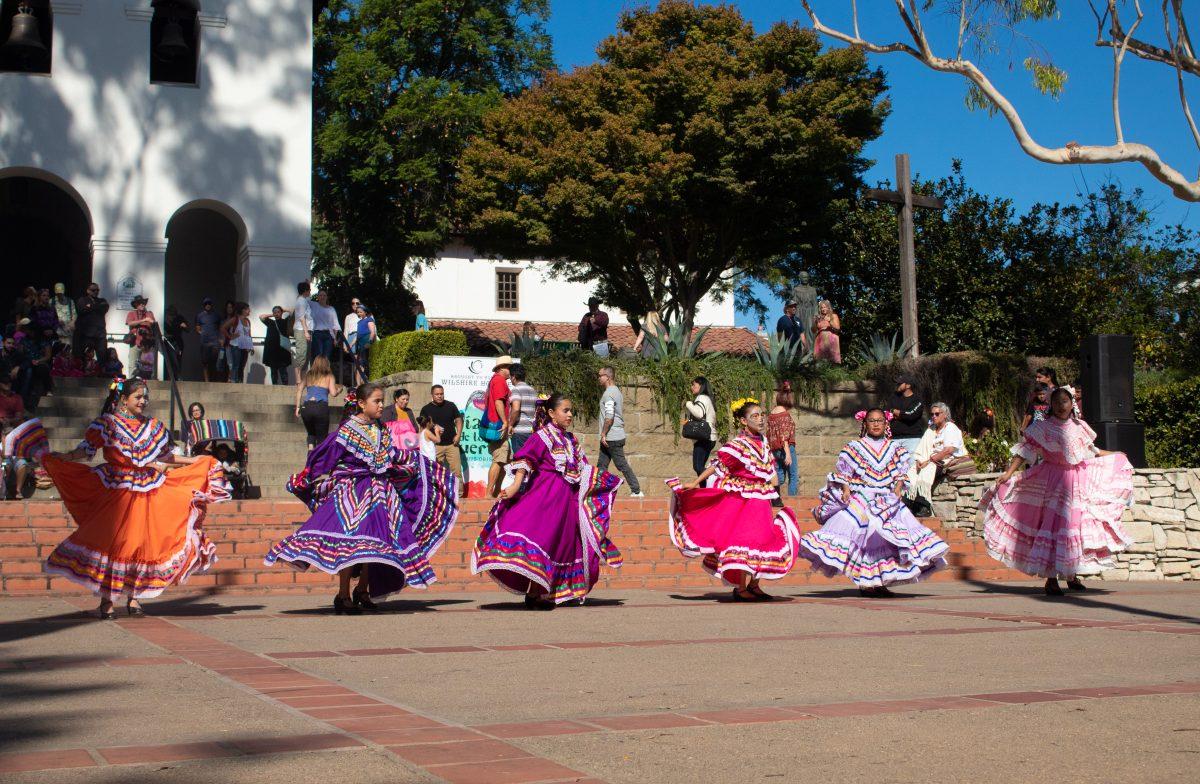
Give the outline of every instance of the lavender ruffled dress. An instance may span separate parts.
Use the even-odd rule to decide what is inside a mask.
[[[442,466],[428,460],[415,450],[397,450],[386,427],[374,423],[364,425],[350,418],[309,453],[305,468],[289,480],[287,488],[312,510],[312,516],[293,534],[275,543],[263,560],[269,565],[280,559],[303,571],[311,566],[331,574],[359,564],[370,564],[369,586],[371,598],[385,597],[407,586],[423,588],[437,580],[428,561],[445,540],[458,517],[457,478]]]
[[[588,463],[574,435],[550,423],[534,433],[506,467],[510,475],[521,469],[527,471],[520,492],[513,499],[497,501],[475,545],[472,558],[472,571],[477,574],[485,571],[505,589],[524,595],[533,582],[545,589],[547,599],[557,603],[584,599],[597,582],[601,566],[619,567],[623,559],[607,535],[614,497],[621,480],[608,472],[600,471]]]

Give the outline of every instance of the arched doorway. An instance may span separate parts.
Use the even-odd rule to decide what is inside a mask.
[[[49,173],[34,169],[15,168],[0,170],[0,270],[0,323],[9,324],[13,304],[26,286],[51,289],[58,282],[64,283],[69,297],[77,298],[83,294],[92,277],[91,237],[93,232],[91,217],[78,193],[66,182]]]
[[[166,232],[167,244],[165,263],[165,301],[162,306],[164,314],[167,306],[174,305],[192,329],[185,339],[182,378],[197,381],[203,378],[200,349],[200,336],[195,333],[195,316],[201,309],[204,298],[213,299],[215,309],[221,312],[226,301],[238,299],[239,254],[246,243],[246,227],[240,216],[228,206],[218,202],[204,200],[190,203],[177,211],[167,224]]]

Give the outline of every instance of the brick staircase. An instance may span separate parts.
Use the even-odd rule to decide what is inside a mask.
[[[194,575],[186,585],[174,588],[171,592],[242,592],[327,593],[334,589],[335,578],[318,572],[299,573],[283,565],[264,567],[262,558],[272,542],[288,534],[308,515],[299,502],[266,499],[214,505],[209,511],[205,529],[216,544],[221,561],[209,573]],[[599,588],[642,588],[663,589],[719,587],[694,561],[684,559],[670,543],[666,525],[666,499],[620,499],[611,529],[611,537],[626,558],[624,568],[604,571]],[[42,573],[42,564],[51,550],[75,528],[60,501],[0,501],[0,595],[39,595],[83,592],[69,581]],[[476,591],[497,589],[491,579],[470,574],[470,550],[491,506],[486,500],[466,500],[454,531],[432,561],[440,579],[433,591]],[[934,581],[965,579],[989,581],[1027,579],[1024,575],[1005,568],[987,556],[981,541],[968,538],[962,529],[944,528],[937,519],[924,521],[951,546],[950,568],[933,576]],[[849,585],[843,578],[828,579],[814,574],[800,566],[781,582],[786,585]],[[812,497],[792,501],[804,532],[817,528],[808,511],[816,504]]]
[[[207,417],[214,419],[237,419],[245,423],[250,447],[249,476],[263,498],[288,498],[284,485],[289,476],[303,466],[307,451],[304,427],[294,415],[295,387],[243,384],[211,384],[200,382],[181,382],[178,387],[185,406],[197,400],[205,407]],[[108,380],[63,378],[56,380],[55,395],[42,399],[37,412],[47,429],[53,451],[69,451],[77,444],[89,422],[96,417],[107,393]],[[167,422],[169,418],[169,385],[162,381],[150,382],[151,401],[146,412]],[[39,493],[37,499],[58,497],[51,490]],[[339,401],[335,401],[333,417],[335,423]]]

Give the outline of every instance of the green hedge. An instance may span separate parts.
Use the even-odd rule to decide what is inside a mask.
[[[1200,467],[1200,382],[1200,376],[1179,382],[1167,383],[1134,390],[1136,420],[1146,426],[1146,448],[1148,464],[1153,467]]]
[[[1068,359],[1029,357],[1021,355],[973,351],[929,355],[885,365],[874,365],[866,374],[878,383],[882,402],[886,402],[896,375],[903,372],[914,376],[918,393],[924,396],[927,403],[943,402],[951,407],[954,419],[965,431],[984,408],[990,408],[994,412],[997,434],[1014,441],[1027,402],[1032,395],[1035,369],[1047,365],[1055,370],[1060,384],[1071,384],[1078,373],[1077,363]]]
[[[397,333],[384,338],[370,348],[370,378],[377,379],[394,373],[410,370],[431,370],[433,355],[466,356],[468,352],[466,337],[463,332],[455,330],[434,330],[426,332],[413,331]]]

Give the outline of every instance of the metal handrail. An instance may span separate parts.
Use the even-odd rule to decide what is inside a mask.
[[[362,366],[357,354],[350,345],[344,333],[338,332],[341,341],[338,373],[339,381],[345,378],[345,359],[348,354],[351,358],[352,368],[355,373],[354,377],[351,381],[355,381],[361,374],[362,379],[367,379],[368,375],[366,371]]]
[[[179,368],[175,366],[175,346],[165,338],[157,321],[152,324],[152,329],[156,342],[165,349],[162,353],[164,373],[170,385],[169,420],[169,432],[174,433],[175,429],[175,415],[177,406],[180,416],[180,422],[186,421],[187,415],[177,382],[178,378]]]

